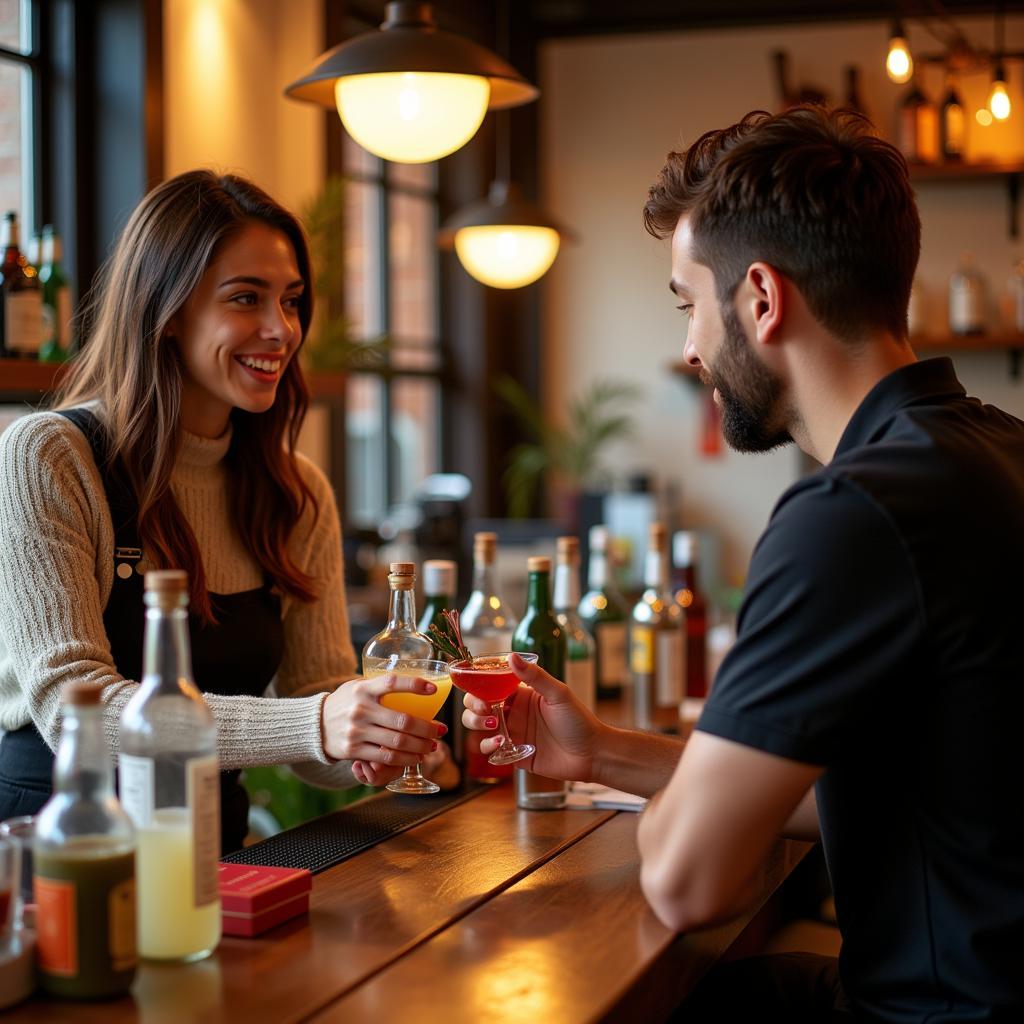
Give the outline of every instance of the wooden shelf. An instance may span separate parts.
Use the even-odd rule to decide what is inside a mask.
[[[940,350],[945,351],[1010,351],[1024,349],[1024,334],[1013,335],[1009,334],[984,334],[976,335],[913,336],[909,341],[916,352]]]
[[[44,363],[29,359],[0,359],[0,394],[7,396],[18,395],[29,401],[38,401],[42,394],[53,389],[67,364]],[[306,378],[314,399],[338,398],[344,396],[347,374],[339,372],[315,372],[306,370]]]
[[[938,164],[909,164],[910,178],[915,181],[947,181],[995,178],[1024,174],[1024,162],[953,162]]]

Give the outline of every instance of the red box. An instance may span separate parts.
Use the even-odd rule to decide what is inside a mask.
[[[225,935],[252,937],[295,916],[308,912],[312,878],[309,870],[220,863],[219,868],[219,882],[222,907],[222,928]]]

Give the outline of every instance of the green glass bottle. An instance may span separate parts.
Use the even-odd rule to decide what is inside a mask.
[[[418,632],[430,637],[430,626],[435,625],[441,630],[445,630],[445,623],[442,617],[443,610],[455,608],[455,595],[457,587],[457,566],[454,561],[444,560],[428,560],[423,563],[423,576],[425,607],[418,624]],[[446,700],[436,719],[446,725],[449,731],[448,736],[450,743],[454,741],[454,717],[457,710],[461,710],[461,701]],[[435,646],[434,657],[440,660],[446,660],[444,656]]]
[[[547,557],[530,557],[528,561],[529,580],[527,609],[513,635],[512,650],[518,653],[537,653],[538,665],[557,679],[565,682],[568,650],[566,631],[553,610],[551,598],[551,559]],[[517,807],[528,810],[554,810],[565,806],[568,793],[568,783],[523,770],[516,770],[515,775]]]
[[[588,589],[579,603],[578,611],[581,619],[595,641],[595,671],[597,696],[598,700],[619,698],[629,681],[629,669],[627,655],[627,631],[628,611],[613,583],[608,568],[608,528],[602,524],[592,527],[589,536],[590,552],[588,578]]]
[[[70,283],[63,269],[61,240],[51,224],[43,227],[41,243],[42,262],[39,271],[39,277],[42,287],[42,299],[48,335],[44,340],[39,359],[46,362],[63,362],[68,358],[72,344],[72,309]]]

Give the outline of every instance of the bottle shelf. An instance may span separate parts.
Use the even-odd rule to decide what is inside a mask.
[[[939,164],[909,164],[910,178],[915,181],[979,180],[1024,174],[1024,161],[998,162],[953,161]]]
[[[53,389],[58,382],[61,374],[68,364],[43,363],[32,359],[0,359],[0,394],[7,396],[17,395],[27,401],[38,401],[41,395]],[[346,374],[338,372],[316,372],[306,371],[306,379],[314,399],[341,398],[345,393]]]
[[[996,333],[976,335],[912,336],[909,342],[916,352],[928,352],[936,350],[965,352],[972,351],[1010,351],[1024,348],[1024,334]]]

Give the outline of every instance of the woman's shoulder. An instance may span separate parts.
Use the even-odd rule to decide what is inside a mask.
[[[52,465],[59,462],[77,462],[95,469],[95,464],[90,443],[82,431],[70,419],[56,412],[42,411],[28,414],[17,419],[0,435],[0,462],[9,467],[31,463]]]

